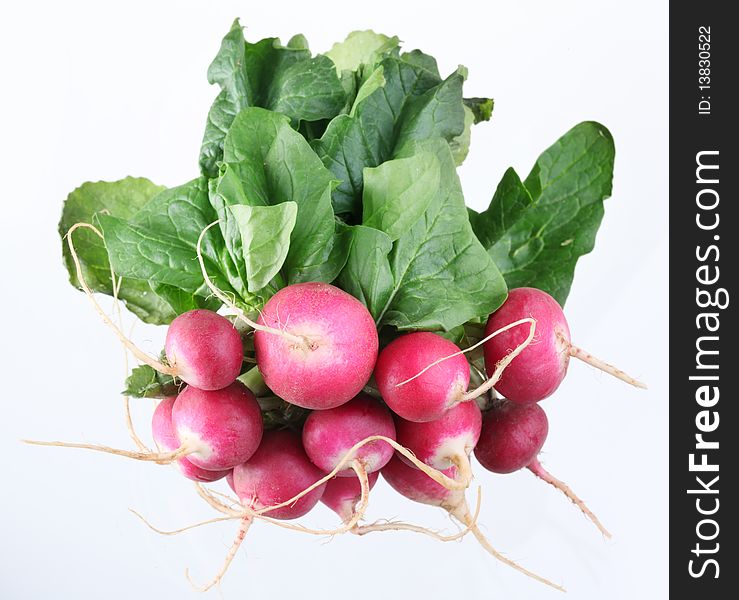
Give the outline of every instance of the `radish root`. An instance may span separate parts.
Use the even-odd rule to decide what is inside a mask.
[[[462,397],[462,401],[472,400],[482,395],[491,389],[500,379],[506,367],[533,341],[536,328],[536,320],[532,318],[526,318],[515,322],[490,334],[485,340],[489,339],[494,335],[510,328],[516,326],[526,323],[530,325],[528,337],[512,351],[496,363],[495,369],[491,377],[485,382],[477,388],[466,393]]]
[[[481,508],[482,490],[478,487],[477,492],[476,507],[469,524],[464,524],[462,529],[458,532],[454,534],[445,535],[433,530],[417,525],[395,521],[389,521],[384,523],[376,522],[368,525],[355,528],[352,532],[358,535],[365,535],[369,533],[381,531],[408,531],[423,534],[443,542],[447,542],[459,540],[468,534],[477,522]]]
[[[597,517],[586,505],[572,490],[567,484],[553,476],[541,464],[536,458],[526,467],[539,478],[553,486],[559,490],[579,508],[583,513],[599,530],[608,540],[612,537],[610,533],[602,524]]]
[[[29,440],[25,439],[21,442],[31,445],[61,447],[93,450],[142,461],[155,462],[159,464],[169,464],[189,454],[194,452],[187,447],[183,446],[171,452],[140,452],[123,450],[101,445],[55,441],[51,441]]]
[[[469,458],[466,454],[459,454],[452,457],[451,461],[457,469],[457,473],[456,480],[464,483],[466,489],[468,487],[473,479],[473,475]]]
[[[292,505],[301,498],[333,478],[336,474],[345,469],[346,465],[352,461],[356,451],[365,445],[374,441],[384,441],[389,444],[397,451],[408,459],[419,469],[436,482],[449,490],[463,490],[468,486],[463,482],[448,477],[440,471],[429,466],[421,461],[408,449],[390,438],[380,435],[367,437],[356,444],[345,454],[332,471],[291,498],[283,502],[256,510],[255,515],[261,515],[280,508]]]
[[[135,515],[140,520],[151,530],[161,535],[168,536],[173,536],[203,526],[218,522],[235,520],[238,517],[223,516],[225,517],[218,517],[195,523],[175,530],[163,530],[156,527],[152,524],[143,516],[134,509],[129,508],[129,511]]]
[[[526,323],[533,323],[535,326],[535,320],[531,318],[525,318],[509,324],[493,332],[473,345],[467,348],[436,360],[411,377],[395,385],[396,388],[404,385],[419,377],[435,366],[445,361],[458,356],[463,355],[474,350],[496,336],[517,326]]]
[[[77,278],[83,291],[104,322],[115,334],[123,345],[139,360],[166,375],[176,376],[178,371],[172,366],[166,365],[150,356],[133,343],[110,318],[102,308],[95,298],[84,277],[81,264],[73,242],[72,235],[78,228],[87,228],[103,240],[105,236],[93,225],[86,223],[77,223],[68,230],[66,237],[70,253],[75,266]],[[116,287],[114,282],[112,287]]]
[[[523,567],[514,561],[502,554],[493,547],[474,521],[465,500],[458,505],[450,510],[450,514],[464,525],[468,526],[470,530],[482,547],[496,559],[525,575],[537,581],[560,591],[565,592],[565,588]]]
[[[186,577],[195,590],[201,592],[205,592],[220,584],[241,545],[252,522],[251,517],[245,516],[241,518],[236,537],[226,556],[224,563],[219,571],[213,579],[208,584],[201,586],[195,584],[189,574],[189,570],[186,569],[185,573]]]
[[[569,355],[578,359],[637,388],[647,389],[647,385],[625,373],[625,372],[605,362],[573,344],[569,343]]]

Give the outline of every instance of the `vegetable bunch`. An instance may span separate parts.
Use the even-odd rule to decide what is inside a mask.
[[[221,88],[209,111],[198,162],[200,175],[169,190],[142,178],[84,184],[67,196],[59,228],[71,284],[84,290],[124,344],[142,361],[126,380],[125,396],[162,398],[153,417],[153,434],[160,451],[152,451],[133,433],[140,452],[113,452],[160,463],[177,462],[184,475],[201,483],[226,478],[239,499],[228,505],[202,486],[200,495],[225,516],[241,520],[236,549],[253,519],[286,520],[302,516],[321,500],[341,516],[344,525],[330,533],[409,528],[441,537],[411,524],[359,525],[378,472],[403,496],[445,508],[497,558],[549,584],[498,554],[483,537],[463,494],[471,479],[470,452],[491,472],[509,472],[525,467],[563,491],[607,534],[595,517],[569,489],[545,471],[536,458],[547,434],[547,419],[537,402],[552,394],[563,379],[570,356],[578,357],[635,385],[639,383],[573,345],[563,311],[578,258],[592,249],[612,180],[614,148],[608,129],[595,122],[580,122],[542,153],[524,180],[511,168],[506,171],[484,212],[467,209],[456,170],[469,152],[472,127],[491,118],[493,99],[464,97],[464,67],[442,78],[434,58],[418,50],[403,51],[397,38],[366,31],[355,32],[323,54],[313,55],[301,35],[283,45],[275,37],[249,43],[236,20],[208,70],[208,80]],[[146,324],[169,325],[165,350],[158,360],[138,350],[96,303],[94,292],[113,295]]]

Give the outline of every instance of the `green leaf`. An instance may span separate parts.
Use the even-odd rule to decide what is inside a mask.
[[[324,56],[318,56],[314,58],[295,63],[277,72],[268,88],[269,92],[263,104],[265,108],[288,115],[295,126],[301,121],[317,121],[334,117],[343,109],[346,101],[346,95],[343,87],[335,72],[334,66],[330,59]]]
[[[153,184],[149,179],[128,177],[119,181],[86,183],[75,190],[66,198],[59,226],[64,261],[72,285],[81,289],[65,236],[71,227],[78,222],[93,223],[95,213],[104,213],[128,219],[153,197],[166,188]],[[73,234],[73,240],[80,262],[84,278],[91,290],[113,296],[110,265],[106,248],[102,239],[89,229],[79,228]],[[169,304],[157,295],[147,281],[136,281],[128,278],[123,280],[118,295],[129,310],[147,323],[166,324],[176,316]]]
[[[409,157],[388,161],[377,167],[364,169],[363,225],[384,231],[393,242],[409,229],[424,213],[438,190],[440,181],[440,165],[434,153],[422,152]]]
[[[477,124],[481,122],[489,121],[492,115],[494,104],[493,98],[482,98],[474,97],[472,98],[465,98],[463,100],[465,107],[471,110],[474,118],[474,124]]]
[[[401,59],[405,62],[418,67],[428,72],[438,79],[441,79],[436,59],[432,56],[425,54],[419,50],[415,50],[401,54]]]
[[[332,118],[346,106],[346,93],[331,61],[322,55],[312,59],[304,37],[295,35],[285,47],[275,38],[268,38],[252,43],[245,41],[242,28],[237,19],[223,40],[219,51],[208,70],[208,82],[220,85],[221,89],[209,112],[201,150],[200,163],[203,174],[213,177],[217,176],[217,162],[222,160],[225,136],[236,115],[245,107],[262,107],[285,113],[296,127],[302,121],[317,121]]]
[[[454,138],[450,142],[450,146],[456,165],[458,166],[462,164],[468,155],[471,141],[471,129],[475,122],[472,110],[465,105],[464,110],[465,116],[463,133]]]
[[[463,76],[459,70],[443,81],[424,67],[390,56],[380,63],[383,85],[379,85],[379,75],[374,74],[370,77],[372,89],[370,93],[361,93],[359,102],[355,102],[350,115],[340,115],[331,121],[321,139],[313,142],[315,150],[340,183],[331,196],[336,214],[360,216],[363,187],[363,170],[367,167],[375,167],[394,157],[396,150],[411,141],[440,137],[450,140],[464,132],[464,113],[461,100]]]
[[[376,321],[389,301],[393,290],[393,275],[391,271],[388,256],[392,248],[392,241],[386,233],[370,227],[356,226],[352,228],[352,243],[346,264],[337,280],[338,286],[363,302]]]
[[[339,75],[344,71],[357,71],[362,65],[374,65],[380,58],[398,47],[400,41],[396,36],[391,37],[368,30],[351,32],[344,41],[335,43],[325,55],[332,60]]]
[[[159,283],[151,282],[151,288],[161,300],[165,301],[171,308],[175,316],[196,309],[207,309],[216,311],[220,308],[221,304],[219,300],[212,296],[207,298],[203,296],[186,292],[179,288]]]
[[[297,206],[296,224],[290,235],[290,246],[281,271],[286,282],[319,281],[329,282],[335,278],[345,263],[349,246],[342,231],[338,230],[331,206],[331,192],[335,184],[332,174],[323,165],[304,138],[291,128],[285,116],[259,108],[246,108],[238,115],[227,135],[224,148],[224,155],[228,170],[233,170],[233,178],[241,187],[241,191],[231,189],[229,203],[255,206],[276,205],[289,201],[295,202]]]
[[[509,288],[531,286],[547,291],[562,305],[566,302],[578,258],[594,248],[595,237],[603,215],[603,201],[611,195],[615,150],[612,137],[606,127],[594,122],[584,122],[574,127],[541,155],[523,184],[512,169],[508,170],[501,181],[488,209],[478,215],[471,212],[471,221],[478,237],[503,273]]]
[[[229,208],[237,223],[241,233],[243,256],[246,267],[247,285],[250,292],[257,292],[267,285],[272,278],[280,271],[287,256],[290,243],[290,236],[295,226],[297,213],[297,203],[289,201],[272,206],[233,205]]]
[[[146,364],[134,368],[131,373],[126,379],[123,395],[136,398],[162,398],[176,396],[179,392],[179,385],[171,376],[162,374]]]
[[[450,330],[472,319],[487,316],[502,304],[507,292],[505,283],[497,267],[473,233],[468,218],[461,187],[449,146],[443,140],[434,139],[423,142],[413,142],[401,150],[400,158],[413,156],[421,152],[433,152],[438,159],[440,170],[439,185],[422,217],[396,241],[389,259],[394,282],[391,296],[379,314],[378,322],[402,329],[437,329]]]
[[[360,87],[357,92],[349,114],[350,117],[354,117],[355,113],[356,107],[361,105],[362,101],[364,100],[377,90],[385,86],[386,84],[382,67],[378,67],[369,74]]]
[[[155,197],[128,221],[108,215],[97,215],[111,263],[116,272],[122,276],[175,287],[187,293],[202,296],[211,295],[205,285],[196,253],[197,241],[202,231],[218,218],[209,201],[206,178],[201,177],[183,185],[166,190]],[[218,229],[210,229],[203,240],[201,251],[210,277],[221,290],[234,295],[236,301],[246,307],[251,307],[256,299],[247,292],[245,280],[242,280],[225,247],[223,238]]]
[[[117,274],[141,280],[150,280],[179,288],[194,293],[203,286],[203,279],[198,262],[194,258],[193,248],[187,243],[175,236],[155,232],[110,215],[98,215],[99,223],[103,232],[111,263]]]

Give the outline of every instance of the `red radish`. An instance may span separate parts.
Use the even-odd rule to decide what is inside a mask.
[[[165,398],[157,405],[152,418],[152,434],[157,445],[162,449],[168,451],[174,451],[181,447],[172,423],[172,408],[175,402],[175,398]],[[180,470],[185,477],[194,481],[205,482],[212,482],[220,479],[229,474],[230,470],[217,471],[201,469],[184,457],[177,460],[177,464]]]
[[[464,493],[460,490],[450,490],[434,481],[421,471],[407,464],[396,454],[381,471],[384,479],[398,492],[402,495],[417,502],[441,507],[451,512],[456,511],[457,507],[465,504]],[[457,476],[457,470],[455,466],[444,471],[445,475],[453,479]]]
[[[236,492],[234,481],[233,470],[232,468],[231,470],[229,470],[226,476],[226,480],[228,485],[234,493],[235,492]]]
[[[476,445],[480,435],[482,420],[482,415],[477,403],[471,401],[460,403],[449,409],[437,420],[421,423],[417,423],[398,418],[396,419],[397,441],[415,454],[417,458],[430,466],[443,471],[453,466],[457,467],[461,478],[468,481],[472,478],[468,457]]]
[[[400,336],[383,349],[378,358],[374,373],[381,395],[390,408],[397,414],[407,420],[417,422],[431,421],[443,415],[445,411],[459,402],[467,389],[470,379],[469,365],[463,355],[459,354],[437,365],[414,378],[423,369],[441,357],[445,357],[459,352],[459,348],[452,342],[436,334],[427,332],[417,332]]]
[[[579,497],[564,483],[552,476],[540,463],[537,457],[546,439],[548,432],[548,420],[543,409],[536,403],[522,404],[501,400],[483,415],[482,433],[475,449],[476,457],[483,467],[492,472],[504,474],[513,472],[525,467],[543,480],[563,492],[598,528],[605,536],[611,538],[610,534]]]
[[[323,473],[310,462],[302,446],[299,434],[286,430],[275,430],[266,432],[258,449],[250,459],[234,468],[234,484],[238,496],[245,505],[256,510],[280,504],[290,499],[322,478]],[[326,486],[325,482],[293,503],[267,512],[268,516],[278,519],[295,519],[307,514],[319,501]]]
[[[229,320],[214,312],[202,309],[196,309],[182,314],[175,318],[169,326],[165,342],[165,352],[169,363],[173,368],[177,376],[188,384],[203,390],[214,390],[221,389],[234,382],[239,375],[243,359],[243,348],[240,335]]]
[[[502,555],[492,547],[480,530],[471,515],[462,491],[451,491],[432,480],[421,471],[408,465],[395,455],[392,460],[383,468],[381,472],[386,481],[400,494],[414,501],[440,507],[447,511],[452,516],[466,526],[471,531],[483,548],[497,559],[524,574],[564,592],[563,588],[529,571]],[[452,467],[445,472],[450,477],[456,477],[456,467]]]
[[[336,408],[312,412],[305,421],[302,434],[303,445],[308,456],[315,465],[325,472],[333,471],[355,444],[371,436],[380,435],[395,440],[396,432],[391,414],[380,402],[365,394],[359,394],[356,398]],[[384,441],[378,440],[368,443],[355,451],[351,460],[361,463],[361,469],[368,473],[380,470],[390,459],[394,451],[392,447]],[[344,470],[337,473],[338,477],[354,477],[351,461]]]
[[[377,357],[378,335],[372,316],[361,302],[345,292],[329,284],[315,282],[290,285],[277,292],[265,305],[260,316],[254,336],[257,362],[266,383],[278,396],[293,404],[306,408],[319,410],[333,408],[348,401],[359,393],[370,378]]]
[[[328,481],[320,501],[335,512],[345,523],[350,521],[354,517],[357,506],[361,499],[362,495],[361,483],[358,477],[353,474],[351,477],[336,477]],[[369,489],[373,488],[379,476],[379,471],[368,473],[368,479]]]
[[[616,368],[593,357],[571,343],[569,327],[563,312],[557,301],[544,291],[524,287],[510,290],[506,302],[489,317],[485,331],[486,336],[515,321],[525,318],[536,319],[536,331],[534,339],[507,367],[499,380],[495,385],[495,389],[509,400],[522,403],[537,402],[551,395],[559,386],[566,374],[570,356],[574,356],[637,387],[645,386]],[[491,377],[499,362],[524,341],[526,334],[525,328],[512,328],[503,332],[484,343],[484,354],[487,373]]]
[[[261,411],[253,394],[239,382],[235,382],[222,390],[206,391],[188,385],[178,396],[172,408],[172,422],[181,446],[188,448],[188,460],[198,467],[209,470],[226,470],[249,459],[253,455],[260,443],[263,431]]]
[[[483,417],[483,426],[481,435],[475,449],[475,456],[484,468],[492,472],[503,474],[511,473],[527,466],[536,459],[546,439],[548,432],[548,420],[545,412],[537,403],[520,405],[509,401],[499,400]]]

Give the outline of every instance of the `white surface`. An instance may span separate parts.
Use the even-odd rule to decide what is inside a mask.
[[[469,204],[485,205],[507,165],[525,175],[539,153],[577,121],[596,118],[611,128],[617,147],[615,182],[595,251],[580,262],[567,308],[574,341],[649,382],[646,394],[576,363],[557,395],[544,403],[552,427],[543,458],[551,471],[571,484],[615,535],[609,543],[564,498],[527,472],[506,476],[477,473],[485,494],[481,520],[494,543],[511,557],[568,587],[570,599],[667,598],[667,2],[508,2],[464,3],[376,1],[349,6],[346,2],[33,2],[4,4],[0,18],[3,136],[0,154],[3,176],[2,255],[3,415],[0,421],[1,492],[0,595],[3,599],[90,598],[195,598],[184,576],[185,566],[201,582],[217,571],[235,528],[223,523],[174,538],[162,538],[148,530],[126,510],[133,506],[163,528],[181,527],[211,514],[174,470],[81,451],[22,446],[18,438],[63,439],[127,446],[119,395],[123,373],[120,348],[81,295],[68,286],[55,230],[64,196],[82,181],[141,175],[171,186],[197,175],[197,158],[206,113],[216,90],[206,83],[205,71],[233,17],[240,15],[251,39],[304,32],[317,52],[355,28],[370,28],[401,36],[408,48],[419,47],[439,58],[444,72],[463,62],[470,69],[466,94],[495,96],[494,121],[474,129],[472,151],[461,173]],[[223,598],[385,598],[562,598],[494,561],[470,539],[448,545],[406,534],[338,538],[330,542],[262,525],[254,526],[223,584]],[[439,527],[451,526],[439,510],[405,502],[380,481],[374,493],[369,518],[398,517]],[[136,338],[151,352],[159,351],[162,333],[137,327]],[[305,520],[320,527],[334,522],[322,505]],[[137,402],[137,417],[145,429],[151,405]]]

